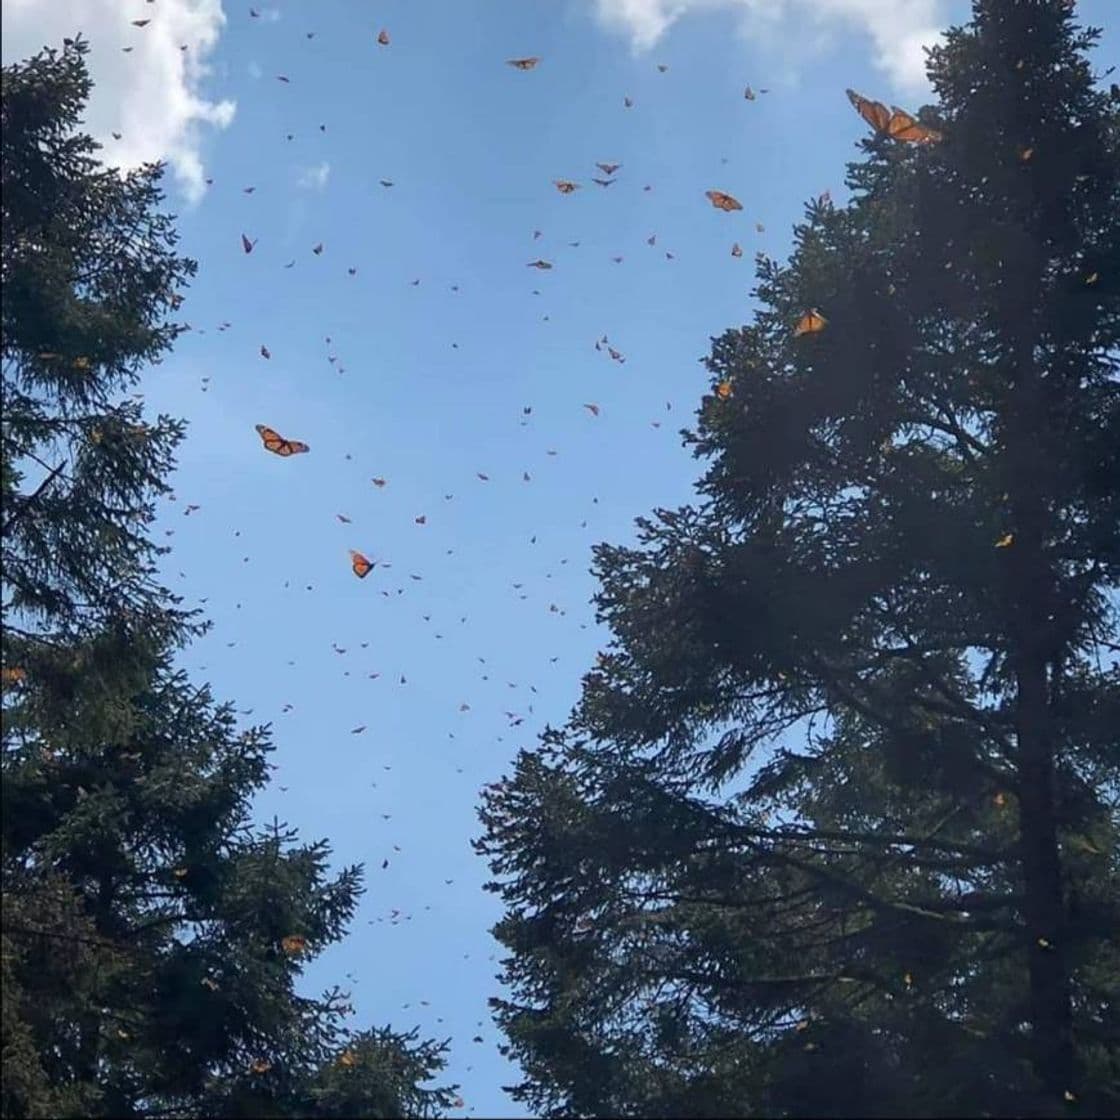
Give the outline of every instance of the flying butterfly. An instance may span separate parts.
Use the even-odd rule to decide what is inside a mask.
[[[553,265],[549,262],[542,259],[539,259],[528,263],[527,267],[537,268],[539,270],[549,270],[553,268]]]
[[[875,131],[892,139],[910,143],[927,143],[941,140],[941,134],[917,121],[912,115],[896,107],[889,110],[883,103],[865,98],[851,89],[847,89],[846,93],[850,102],[859,114]]]
[[[511,59],[507,60],[507,65],[522,71],[529,71],[536,67],[540,61],[540,57],[527,57],[523,58]]]
[[[819,311],[812,309],[804,313],[798,321],[794,328],[793,335],[796,338],[806,334],[818,333],[824,329],[827,324],[827,320]]]
[[[602,171],[607,177],[612,176],[619,170],[622,165],[620,164],[616,164],[597,162],[596,167]]]
[[[301,441],[285,439],[278,434],[274,429],[262,424],[256,424],[255,428],[261,438],[265,449],[283,457],[288,457],[295,454],[305,453],[309,451],[309,445]]]
[[[386,46],[390,44],[390,38],[387,30],[383,29],[379,31],[377,38],[377,43],[382,46]]]
[[[251,253],[256,244],[256,240],[255,239],[251,241],[243,232],[241,236],[241,241],[244,252],[247,254]]]
[[[350,550],[349,552],[351,559],[353,573],[360,579],[364,579],[374,567],[374,563],[361,553],[355,550]]]
[[[705,195],[714,207],[727,212],[731,212],[743,209],[741,203],[732,196],[723,192],[716,190],[707,190]]]
[[[579,189],[579,184],[575,182],[561,179],[553,181],[558,191],[563,194],[569,194]]]
[[[742,249],[738,242],[734,242],[730,251],[732,257],[737,258],[742,257]]]
[[[281,944],[282,949],[286,954],[293,955],[297,955],[303,952],[307,946],[306,938],[300,935],[293,934],[282,937]]]

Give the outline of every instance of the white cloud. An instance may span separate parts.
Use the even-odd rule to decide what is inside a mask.
[[[846,25],[860,28],[870,37],[875,49],[875,62],[896,88],[913,93],[926,89],[923,48],[940,40],[939,0],[593,0],[602,23],[628,35],[636,52],[651,49],[678,20],[693,12],[723,10],[737,14],[743,34],[776,42],[778,30],[782,41],[802,49],[810,45],[820,49],[827,46],[832,33]]]
[[[227,128],[236,112],[233,100],[209,101],[201,92],[209,71],[205,60],[215,46],[226,20],[220,0],[162,0],[156,5],[124,5],[118,0],[4,0],[3,62],[25,61],[46,46],[61,48],[63,38],[82,33],[92,47],[86,58],[95,87],[85,114],[85,130],[105,146],[99,156],[106,164],[126,169],[159,159],[167,162],[188,201],[196,202],[205,190],[201,149],[206,130]],[[151,22],[141,29],[131,25],[134,18],[148,18]]]
[[[320,190],[325,189],[330,173],[330,164],[325,161],[315,166],[304,169],[300,174],[297,185],[302,188]]]

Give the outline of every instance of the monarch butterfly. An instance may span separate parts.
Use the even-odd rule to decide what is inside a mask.
[[[305,453],[309,451],[309,445],[300,441],[286,439],[282,437],[273,429],[258,423],[255,427],[262,440],[265,449],[283,457],[287,457],[294,454]]]
[[[730,253],[732,257],[738,258],[742,256],[742,251],[741,247],[738,242],[733,243]]]
[[[940,133],[921,124],[910,114],[896,107],[889,110],[883,103],[865,98],[851,89],[847,89],[846,93],[852,105],[864,120],[879,133],[899,141],[913,143],[924,143],[937,141],[942,138]]]
[[[22,667],[14,666],[0,668],[0,683],[6,684],[16,684],[26,680],[26,672]]]
[[[722,400],[726,400],[730,398],[732,394],[732,385],[730,381],[721,381],[716,387],[715,392],[718,398]]]
[[[507,60],[507,65],[522,71],[528,71],[533,69],[540,61],[540,57],[527,57],[525,58],[511,59]]]
[[[705,192],[705,194],[715,208],[722,210],[726,212],[730,212],[743,209],[741,203],[732,196],[723,192],[715,190],[710,190]]]
[[[613,176],[619,169],[623,165],[619,164],[603,163],[599,162],[595,165],[607,176]]]
[[[600,413],[600,408],[597,404],[589,403],[582,406],[586,409],[594,416],[598,416]]]
[[[560,193],[564,194],[568,194],[572,193],[579,188],[579,184],[572,181],[564,180],[554,180],[554,184]]]
[[[270,1071],[272,1067],[269,1061],[262,1059],[258,1059],[251,1064],[250,1071],[254,1074],[264,1074]]]
[[[756,95],[754,91],[749,84],[745,89],[744,95],[745,99],[752,101],[756,100]]]
[[[390,44],[390,38],[387,30],[383,29],[379,31],[377,38],[377,42],[379,45],[386,46]]]
[[[251,253],[256,243],[256,240],[251,241],[244,233],[241,236],[241,240],[243,249],[246,254]]]
[[[624,108],[632,108],[634,103],[632,99],[628,96],[624,96]]]
[[[540,259],[528,263],[527,267],[533,267],[539,270],[549,270],[553,268],[553,266],[550,262]]]
[[[374,567],[374,563],[361,553],[355,550],[350,550],[350,555],[352,563],[352,569],[355,575],[360,579],[364,579]]]
[[[1000,537],[995,544],[995,548],[1006,548],[1011,546],[1014,542],[1014,537],[1013,533],[1008,533]]]
[[[821,332],[827,324],[827,320],[819,311],[809,310],[803,314],[795,326],[793,333],[794,338],[807,334]]]
[[[281,941],[281,947],[284,952],[290,955],[296,955],[304,951],[307,946],[306,938],[301,935],[292,934],[284,937]]]
[[[344,1067],[350,1067],[354,1066],[356,1060],[353,1054],[349,1051],[345,1051],[339,1056],[338,1063]]]

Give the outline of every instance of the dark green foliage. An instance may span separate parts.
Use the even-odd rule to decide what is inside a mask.
[[[691,442],[707,464],[698,505],[640,520],[638,546],[597,548],[598,610],[616,639],[588,677],[572,721],[487,795],[479,850],[489,856],[508,914],[498,929],[515,998],[494,1003],[527,1079],[513,1094],[549,1115],[1104,1115],[1120,1110],[1119,951],[1120,670],[1114,665],[1120,549],[1120,101],[1095,90],[1084,54],[1093,41],[1059,0],[985,0],[930,58],[939,105],[922,114],[945,138],[922,149],[871,136],[851,173],[852,203],[811,205],[789,267],[761,258],[755,323],[715,339],[707,368],[732,394],[705,397]],[[794,339],[791,327],[808,307],[825,314],[826,330]]]
[[[147,427],[136,399],[117,400],[171,344],[178,329],[166,320],[195,264],[176,255],[172,219],[159,211],[159,166],[122,177],[95,164],[93,142],[75,130],[90,88],[80,40],[3,71],[3,406],[0,477],[3,489],[3,821],[2,828],[3,1116],[432,1116],[452,1102],[452,1090],[422,1088],[443,1067],[443,1047],[386,1029],[354,1035],[344,1025],[350,1010],[342,991],[307,999],[295,994],[303,963],[343,936],[363,888],[358,866],[330,874],[327,843],[301,844],[287,825],[252,826],[251,801],[268,780],[269,729],[238,730],[232,711],[173,667],[175,649],[204,627],[154,579],[158,550],[146,536],[157,496],[164,494],[183,424],[165,417]]]

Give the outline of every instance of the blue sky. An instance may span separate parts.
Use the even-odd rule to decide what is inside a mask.
[[[488,870],[472,853],[477,795],[547,723],[562,724],[606,635],[593,624],[590,546],[633,539],[634,516],[688,501],[701,468],[679,444],[708,380],[700,364],[712,337],[750,318],[754,252],[785,257],[805,200],[827,189],[842,202],[844,168],[865,128],[844,97],[845,86],[910,107],[926,101],[905,32],[965,19],[963,0],[679,3],[680,19],[656,0],[312,3],[222,5],[217,1],[14,0],[5,10],[5,62],[83,29],[98,87],[88,120],[121,160],[157,155],[173,160],[168,186],[186,252],[201,264],[182,313],[193,328],[142,383],[150,408],[190,420],[174,488],[158,525],[171,585],[214,620],[213,633],[186,652],[183,665],[274,731],[278,772],[256,809],[332,841],[337,863],[366,862],[369,888],[350,936],[308,967],[314,990],[352,976],[357,1027],[385,1023],[453,1041],[449,1074],[476,1115],[518,1115],[500,1087],[518,1075],[499,1055],[485,1000],[495,993],[497,903],[480,889]],[[310,443],[311,453],[284,461],[262,451],[255,423]],[[714,187],[740,198],[742,213],[714,211],[703,194]],[[350,572],[351,547],[380,562],[363,582]],[[1080,4],[1085,22],[1108,25],[1111,0]],[[610,188],[593,184],[597,160],[622,164]],[[533,72],[514,71],[503,60],[533,54],[543,60]],[[1115,29],[1107,28],[1100,68],[1117,56]],[[593,347],[605,333],[625,363]],[[551,184],[561,177],[583,185],[567,196]],[[539,257],[555,264],[545,273],[525,266]]]

